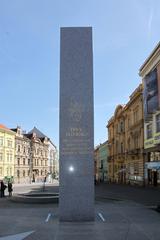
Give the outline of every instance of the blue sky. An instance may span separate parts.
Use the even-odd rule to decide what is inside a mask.
[[[160,39],[160,13],[159,15],[160,4],[160,0],[80,0],[0,0],[0,110],[0,122],[11,128],[20,125],[24,130],[28,131],[35,126],[51,138],[58,147],[59,140],[59,79],[60,27],[71,26],[93,26],[94,70],[95,134],[95,145],[107,139],[107,131],[106,126],[107,122],[114,112],[116,105],[120,103],[125,104],[128,100],[129,96],[142,80],[138,75],[139,68],[158,42]]]

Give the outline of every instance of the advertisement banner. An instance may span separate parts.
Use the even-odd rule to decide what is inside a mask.
[[[144,116],[145,122],[148,119],[149,115],[154,113],[157,109],[158,111],[158,88],[157,73],[157,69],[155,69],[147,75],[145,77],[143,81],[144,81],[144,89],[143,93],[144,107]]]

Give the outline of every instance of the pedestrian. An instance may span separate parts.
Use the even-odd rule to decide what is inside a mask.
[[[4,183],[2,179],[1,184],[1,198],[5,197],[5,190],[7,187]]]
[[[12,184],[9,180],[8,185],[8,189],[9,197],[13,196],[12,195],[13,187],[12,188]]]

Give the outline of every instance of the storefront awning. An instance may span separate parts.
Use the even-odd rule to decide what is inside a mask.
[[[145,164],[147,169],[160,170],[160,161],[156,161],[158,162],[149,162]]]

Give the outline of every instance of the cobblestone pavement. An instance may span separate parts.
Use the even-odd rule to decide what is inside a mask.
[[[65,223],[60,223],[58,219],[58,204],[32,204],[14,203],[7,197],[3,199],[0,199],[0,240],[19,240],[23,239],[30,240],[72,240],[127,240],[160,240],[160,214],[147,206],[149,205],[155,203],[156,196],[159,196],[159,189],[149,189],[148,195],[153,193],[153,197],[149,196],[148,200],[144,199],[147,195],[147,189],[135,187],[106,184],[101,184],[96,187],[95,215],[95,222]],[[46,191],[57,191],[58,186],[46,185]],[[143,198],[139,197],[141,189]],[[27,187],[26,190],[30,191],[31,187]],[[22,187],[21,191],[26,189]],[[37,190],[40,187],[36,186]]]

